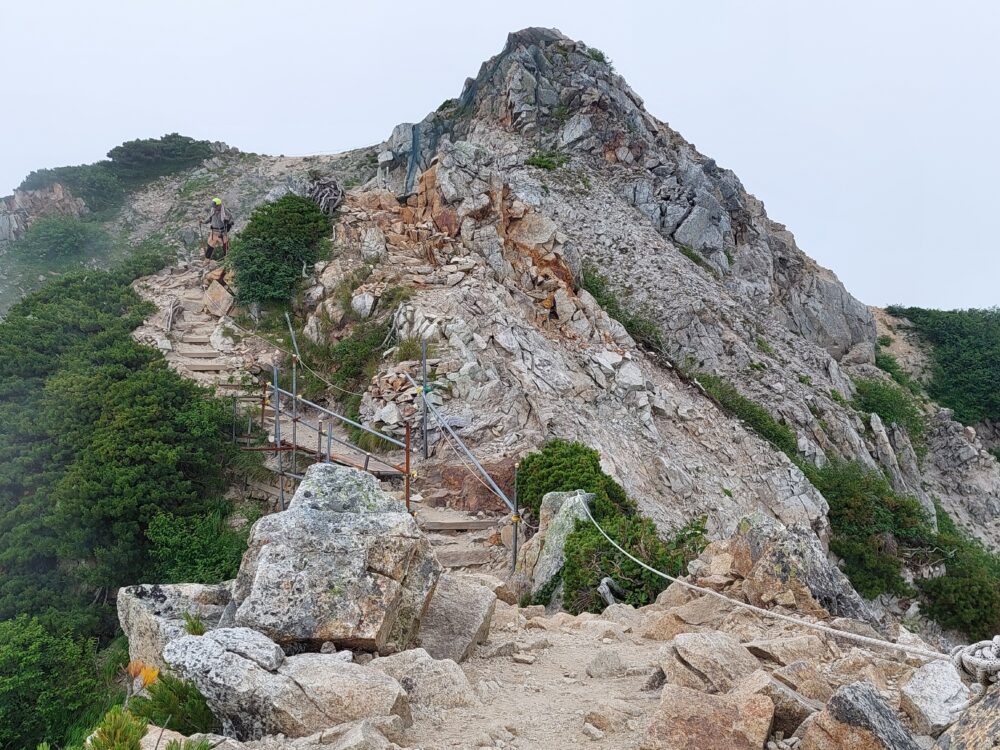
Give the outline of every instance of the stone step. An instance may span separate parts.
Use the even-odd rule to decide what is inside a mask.
[[[197,350],[188,349],[184,350],[176,349],[175,353],[179,356],[195,359],[214,359],[219,357],[219,352],[213,349]]]
[[[180,341],[183,343],[198,344],[210,344],[210,336],[197,334],[186,334],[181,337]]]
[[[450,550],[437,548],[434,553],[439,562],[446,568],[455,568],[484,565],[493,562],[493,552],[488,548]]]

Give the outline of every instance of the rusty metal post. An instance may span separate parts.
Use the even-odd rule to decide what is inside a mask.
[[[404,491],[406,508],[409,513],[410,509],[410,493],[411,471],[410,465],[411,455],[411,423],[407,421],[405,427],[405,457],[404,466],[405,470],[404,475]]]
[[[512,517],[513,536],[512,541],[512,572],[516,571],[516,567],[518,551],[520,520],[517,478],[519,464],[515,464],[514,471],[514,509]]]
[[[316,449],[317,460],[322,460],[322,448],[323,426],[324,424],[323,420],[319,420],[318,424],[317,437],[317,451]]]
[[[293,473],[298,473],[297,454],[297,431],[298,409],[297,374],[297,357],[292,357],[292,460],[291,464]]]

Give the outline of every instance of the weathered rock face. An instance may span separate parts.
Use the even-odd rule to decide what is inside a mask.
[[[802,737],[801,750],[841,750],[846,747],[858,750],[920,750],[918,745],[890,708],[868,682],[857,682],[842,688],[836,692],[824,708],[809,725]]]
[[[679,686],[668,684],[663,687],[658,710],[651,721],[645,738],[640,745],[640,750],[738,750],[760,750],[769,737],[774,709],[769,697],[757,694],[746,696],[712,696]]]
[[[54,214],[72,216],[79,216],[88,211],[83,200],[74,197],[70,191],[58,182],[48,187],[35,190],[15,190],[11,196],[0,197],[0,244],[12,242],[22,236],[33,221],[43,216]]]
[[[129,640],[129,658],[164,669],[163,650],[169,642],[186,635],[184,614],[198,619],[209,629],[218,624],[230,599],[230,584],[209,585],[195,584],[144,584],[120,588],[117,599],[118,621]]]
[[[1000,735],[1000,690],[995,686],[988,691],[984,697],[964,712],[951,728],[941,735],[935,747],[939,750],[977,750],[981,748],[989,749],[996,746],[997,739]]]
[[[592,502],[594,495],[575,492],[552,492],[543,497],[540,507],[538,532],[519,550],[517,571],[530,581],[530,591],[533,596],[547,585],[561,570],[565,562],[565,542],[570,533],[574,530],[576,521],[587,519],[586,507]]]
[[[239,629],[235,631],[215,630],[211,637],[185,636],[169,642],[164,653],[165,662],[180,676],[193,682],[205,697],[212,711],[222,722],[225,733],[245,741],[279,733],[294,737],[305,736],[322,729],[366,717],[396,715],[407,721],[411,720],[406,694],[397,681],[378,670],[344,661],[335,655],[306,653],[278,660],[277,645],[254,631]]]
[[[371,662],[371,666],[397,680],[406,692],[412,712],[417,717],[433,715],[443,709],[475,705],[478,700],[465,674],[455,662],[449,659],[434,659],[422,648],[401,652],[392,656],[378,658]]]
[[[833,615],[864,621],[876,626],[880,624],[872,610],[854,590],[844,574],[828,560],[827,555],[814,534],[799,527],[785,528],[772,519],[762,514],[753,514],[742,521],[736,538],[746,541],[752,566],[745,576],[743,587],[749,601],[756,604],[780,604],[791,607],[800,612],[827,612]]]
[[[957,669],[948,661],[933,661],[917,669],[901,687],[901,709],[912,719],[915,730],[922,734],[936,736],[956,718],[955,709],[969,700],[970,691],[963,683]]]
[[[731,636],[717,632],[701,633],[685,633],[677,635],[673,642],[664,648],[660,665],[670,682],[694,689],[714,693],[727,693],[741,681],[759,669],[759,663],[750,652]]]
[[[498,597],[492,590],[469,579],[455,575],[445,574],[439,579],[429,606],[421,620],[418,638],[421,647],[435,659],[449,659],[459,663],[470,656],[477,643],[484,641],[488,636],[492,617]]]
[[[416,524],[400,502],[382,492],[370,474],[329,464],[311,465],[286,511],[261,518],[251,530],[248,547],[233,589],[234,623],[258,630],[280,643],[308,641],[317,645],[330,641],[340,647],[373,650],[384,649],[393,635],[400,640],[395,647],[403,647],[416,629],[441,570]]]

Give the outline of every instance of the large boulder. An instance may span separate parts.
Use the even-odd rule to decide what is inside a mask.
[[[434,659],[449,659],[460,663],[471,655],[476,645],[488,638],[491,621],[498,597],[492,590],[469,579],[458,575],[445,574],[439,579],[429,606],[420,624],[418,643]]]
[[[949,661],[938,660],[929,662],[918,669],[900,687],[900,701],[902,710],[910,717],[916,730],[922,734],[937,736],[956,718],[955,709],[969,700],[970,690],[964,685],[956,667]]]
[[[919,746],[878,692],[868,682],[857,682],[843,687],[836,691],[823,710],[811,722],[803,734],[800,750],[842,750],[847,747],[856,750],[919,750]]]
[[[443,709],[474,705],[479,701],[465,674],[455,661],[448,659],[434,659],[423,648],[406,651],[373,660],[370,667],[383,672],[398,681],[407,694],[412,712],[416,717],[434,713]]]
[[[942,734],[934,747],[938,750],[979,750],[983,748],[996,747],[996,741],[1000,736],[1000,686],[995,685],[988,689],[986,695],[963,712],[952,727]]]
[[[120,588],[117,598],[118,619],[129,643],[129,658],[163,669],[166,665],[163,658],[164,647],[171,641],[188,634],[185,625],[185,615],[198,620],[208,629],[218,624],[230,599],[230,583],[214,585],[190,584],[144,584]]]
[[[709,695],[676,685],[668,684],[663,687],[658,708],[651,718],[645,736],[639,746],[641,750],[761,750],[770,733],[774,708],[769,698],[756,693],[744,696],[719,696]]]
[[[760,664],[749,651],[730,635],[720,632],[681,633],[661,650],[660,666],[671,683],[709,692],[727,692],[742,680],[760,669]]]
[[[518,556],[518,571],[530,580],[530,592],[537,595],[560,572],[565,562],[565,542],[570,533],[574,530],[576,521],[586,519],[586,508],[593,500],[594,495],[579,492],[549,492],[542,498],[539,515],[539,531],[524,546]]]
[[[411,719],[406,693],[397,681],[381,671],[346,661],[333,654],[306,653],[285,658],[272,670],[261,664],[273,665],[273,650],[267,648],[262,636],[248,637],[245,632],[227,633],[222,628],[209,636],[186,636],[170,642],[163,653],[167,663],[180,677],[192,681],[205,697],[212,712],[221,720],[225,733],[241,740],[258,739],[266,735],[281,733],[293,737],[302,737],[328,727],[373,716],[398,715],[408,723]]]
[[[826,614],[860,620],[879,628],[879,620],[868,605],[853,588],[844,573],[830,561],[818,538],[810,529],[794,526],[787,527],[762,512],[757,512],[741,520],[735,536],[748,545],[752,564],[743,581],[743,591],[748,601],[759,606],[781,606],[822,616]]]
[[[233,594],[235,624],[256,629],[280,644],[304,642],[316,645],[331,641],[339,647],[372,651],[385,649],[392,638],[394,649],[405,648],[416,630],[441,571],[427,541],[402,503],[381,490],[371,474],[330,464],[311,465],[286,511],[261,518],[252,528]]]
[[[785,737],[790,737],[808,717],[823,708],[823,704],[809,699],[797,693],[789,687],[773,678],[765,670],[757,670],[738,684],[728,695],[735,697],[756,694],[764,695],[770,699],[774,705],[774,730],[782,732]]]

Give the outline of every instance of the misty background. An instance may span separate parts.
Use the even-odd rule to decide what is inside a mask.
[[[527,26],[551,26],[604,51],[653,113],[738,176],[764,202],[771,217],[792,229],[802,250],[836,272],[855,296],[870,304],[899,303],[944,308],[1000,305],[995,186],[1000,164],[1000,101],[998,94],[1000,6],[991,2],[869,2],[811,3],[771,1],[547,2],[512,0],[499,4],[452,2],[353,4],[297,0],[237,0],[155,2],[40,0],[33,3],[5,3],[0,22],[5,108],[0,123],[0,194],[10,193],[32,169],[97,161],[122,141],[177,132],[263,153],[298,155],[335,152],[382,142],[398,122],[414,122],[460,91],[464,80],[502,48],[508,32]]]

